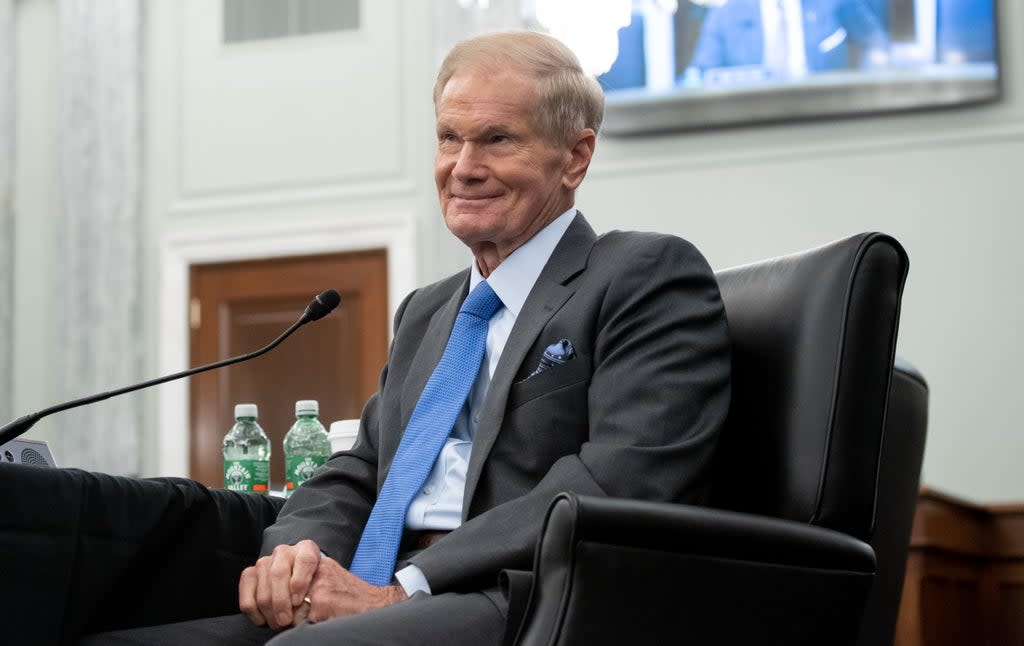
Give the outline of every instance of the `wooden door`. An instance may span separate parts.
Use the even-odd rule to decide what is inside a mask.
[[[191,377],[190,390],[190,476],[209,486],[223,487],[222,439],[233,423],[233,411],[235,403],[256,403],[259,408],[259,422],[272,441],[271,488],[280,492],[284,478],[282,439],[294,420],[294,403],[301,398],[319,400],[321,421],[327,426],[334,420],[358,417],[365,402],[375,390],[388,351],[386,250],[371,251],[202,265],[190,268],[191,365],[198,366],[260,349],[272,341],[299,318],[310,301],[325,289],[335,289],[341,296],[341,304],[325,318],[304,325],[272,351],[258,358]]]

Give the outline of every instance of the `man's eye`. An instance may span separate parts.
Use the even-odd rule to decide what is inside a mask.
[[[502,143],[508,141],[509,137],[505,135],[492,135],[490,139],[491,143]]]

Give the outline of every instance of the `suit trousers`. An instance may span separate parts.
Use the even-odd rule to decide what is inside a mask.
[[[85,634],[219,616],[238,611],[237,585],[241,571],[258,559],[263,528],[274,522],[282,500],[209,488],[190,480],[174,478],[136,479],[69,469],[54,469],[3,463],[0,467],[0,489],[5,493],[0,520],[0,605],[5,611],[0,641],[4,646],[74,644]]]
[[[272,639],[275,644],[319,643],[323,640],[348,644],[500,644],[505,629],[506,595],[496,589],[470,594],[415,595],[407,602],[361,616],[304,625],[277,635],[237,613],[237,588],[240,571],[258,558],[262,530],[275,519],[281,500],[207,488],[193,481],[173,478],[137,479],[66,469],[52,469],[18,465],[0,465],[0,489],[5,491],[6,506],[0,518],[0,594],[0,605],[6,609],[0,640],[5,646],[68,644],[97,644],[262,644]]]
[[[93,635],[80,642],[84,646],[178,646],[183,643],[192,646],[245,646],[268,643],[272,646],[309,646],[323,644],[337,644],[347,646],[461,646],[481,646],[502,644],[505,628],[505,612],[500,595],[481,593],[429,595],[419,592],[407,601],[360,615],[315,623],[306,622],[276,635],[266,628],[253,625],[244,615],[231,615]]]

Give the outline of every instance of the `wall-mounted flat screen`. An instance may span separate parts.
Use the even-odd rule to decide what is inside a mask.
[[[610,69],[598,77],[607,92],[605,131],[610,134],[634,134],[808,118],[846,116],[997,101],[1001,92],[997,32],[997,0],[672,0],[633,0],[630,24],[618,31],[618,55]]]

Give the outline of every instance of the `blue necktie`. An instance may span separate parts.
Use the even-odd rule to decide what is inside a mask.
[[[349,571],[373,584],[384,585],[391,582],[408,506],[426,480],[479,372],[484,354],[489,320],[503,303],[486,281],[481,281],[468,296],[459,311],[445,350],[422,392],[401,440],[387,477],[365,527]]]

